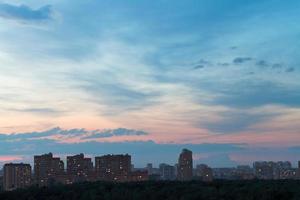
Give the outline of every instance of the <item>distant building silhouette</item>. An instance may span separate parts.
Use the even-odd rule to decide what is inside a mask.
[[[298,161],[298,167],[297,165],[298,168],[296,170],[296,177],[299,181],[300,177],[300,161]]]
[[[160,177],[161,175],[161,180],[174,180],[176,179],[175,172],[175,167],[164,163],[163,163],[159,165]]]
[[[21,188],[25,188],[30,186],[31,184],[31,166],[28,164],[22,164],[24,163],[16,164],[11,163],[9,164],[5,164],[3,168],[3,184],[4,190],[9,191]]]
[[[48,186],[56,182],[58,177],[63,175],[64,173],[64,165],[63,161],[61,161],[59,157],[55,158],[52,153],[48,153],[48,154],[34,156],[34,176],[35,182],[38,186],[42,187],[43,186]]]
[[[179,169],[178,165],[179,166],[177,162],[174,166],[175,168],[175,177],[179,178],[178,177],[178,167]]]
[[[204,164],[201,164],[196,166],[196,176],[200,178],[200,180],[207,182],[209,182],[213,181],[213,173],[211,168]]]
[[[3,175],[1,173],[0,178],[0,191],[4,190],[3,185],[4,184],[3,181]]]
[[[264,161],[260,162],[255,162],[253,165],[254,170],[255,174],[258,179],[265,179],[263,180],[273,179],[273,174],[274,162],[271,162]]]
[[[87,181],[91,180],[93,175],[94,175],[94,170],[92,160],[91,158],[86,158],[85,159],[84,154],[79,154],[77,155],[71,156],[67,156],[67,175],[72,177],[75,183],[76,182]]]
[[[244,180],[251,180],[255,178],[253,171],[253,169],[248,165],[240,165],[238,166],[237,167],[235,172],[235,176],[237,179]]]
[[[149,180],[149,178],[148,171],[144,170],[136,170],[138,171],[134,171],[130,173],[130,177],[129,181],[139,182],[141,181],[145,181]]]
[[[147,171],[149,175],[153,174],[153,167],[152,163],[148,163],[146,167]]]
[[[107,155],[99,157],[95,157],[95,169],[97,176],[98,180],[110,181],[114,181],[121,182],[128,181],[130,180],[131,166],[131,156],[127,154],[125,155]]]
[[[177,176],[178,180],[185,181],[191,180],[193,177],[193,164],[192,151],[191,151],[187,149],[183,149],[182,152],[179,157],[178,162],[178,169],[177,173],[178,177]]]
[[[276,162],[270,161],[261,161],[253,163],[253,168],[247,165],[241,165],[236,167],[224,168],[211,168],[204,164],[198,165],[193,170],[193,164],[192,151],[187,149],[183,149],[178,158],[178,163],[173,166],[163,163],[159,165],[159,168],[154,168],[150,162],[146,167],[140,168],[135,168],[132,164],[130,155],[107,155],[95,157],[95,169],[91,158],[86,158],[83,153],[71,156],[67,156],[67,166],[65,172],[63,161],[58,157],[53,157],[52,153],[34,156],[34,173],[32,177],[31,165],[27,164],[14,164],[10,163],[4,165],[3,170],[0,171],[0,189],[11,190],[28,187],[33,183],[39,186],[50,186],[56,184],[70,184],[83,181],[97,181],[95,180],[120,182],[135,181],[158,180],[174,180],[187,181],[192,180],[194,175],[196,179],[209,182],[214,179],[241,180],[262,179],[267,180],[300,179],[300,160],[298,163],[298,168],[293,168],[291,162],[287,161],[280,161]]]
[[[296,176],[296,170],[292,170],[292,166],[290,162],[288,161],[280,161],[275,163],[274,162],[273,171],[273,179],[288,179],[292,176],[294,176],[294,171]]]
[[[226,167],[222,167],[220,168],[213,168],[213,177],[216,179],[231,180],[235,180],[236,178],[236,168],[232,167],[228,168]]]
[[[297,170],[293,169],[291,163],[288,161],[281,161],[277,162],[269,161],[264,161],[260,162],[255,162],[253,166],[255,174],[255,176],[259,179],[263,179],[268,180],[273,179],[277,180],[278,179],[295,179],[297,175]]]

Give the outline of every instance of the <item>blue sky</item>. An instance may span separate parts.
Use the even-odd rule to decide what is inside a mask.
[[[299,14],[300,2],[296,1],[264,0],[206,0],[168,1],[164,0],[152,1],[81,1],[59,0],[39,1],[35,0],[21,1],[12,1],[0,1],[0,106],[0,132],[4,135],[23,133],[31,137],[31,132],[42,134],[56,127],[67,132],[71,130],[86,130],[88,135],[98,134],[102,137],[93,137],[87,142],[86,136],[70,135],[62,137],[58,132],[34,140],[38,143],[61,144],[58,149],[52,149],[58,154],[74,153],[81,144],[82,150],[90,154],[105,153],[112,149],[116,152],[122,152],[129,148],[140,166],[148,162],[159,162],[171,156],[158,158],[156,153],[134,144],[146,144],[162,150],[167,149],[173,154],[169,162],[173,162],[183,146],[194,149],[196,162],[206,162],[215,166],[250,163],[258,159],[281,159],[300,160],[296,150],[300,140],[299,126],[300,114],[300,62],[299,58],[300,38]],[[8,151],[0,150],[0,156],[6,161],[9,155],[21,159],[26,159],[35,151],[41,151],[27,138],[19,137],[20,143],[16,143],[15,138],[2,138],[2,146],[9,147],[14,144],[24,148],[31,147],[29,151]],[[104,146],[103,150],[95,152],[85,146],[89,141]],[[107,134],[107,130],[122,130],[125,134]],[[148,134],[135,134],[143,131]],[[220,160],[215,163],[209,163],[213,160]],[[214,148],[220,149],[217,153]],[[277,157],[271,156],[276,153]]]

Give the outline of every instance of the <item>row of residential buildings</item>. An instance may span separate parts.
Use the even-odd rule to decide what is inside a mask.
[[[41,187],[54,185],[57,184],[70,184],[78,182],[91,181],[113,181],[117,182],[140,181],[144,181],[149,180],[149,175],[150,175],[146,169],[137,170],[132,167],[131,156],[127,154],[125,155],[107,155],[95,157],[93,164],[92,158],[85,157],[84,154],[80,154],[72,156],[67,156],[66,161],[66,169],[63,161],[58,157],[54,157],[52,153],[47,154],[39,155],[34,156],[34,165],[33,170],[30,164],[18,163],[9,163],[4,165],[3,170],[2,184],[3,189],[7,191],[21,188],[25,188],[34,185]],[[186,149],[184,149],[180,155],[177,172],[179,180],[191,180],[193,175],[192,173],[193,165],[192,152]],[[171,180],[172,174],[175,173],[174,168],[171,168],[172,172],[167,172],[167,166],[163,166],[164,174],[170,173],[167,179]]]
[[[123,182],[136,181],[159,180],[174,180],[185,181],[194,180],[211,181],[215,179],[240,180],[263,179],[267,180],[286,179],[300,179],[300,161],[298,168],[292,168],[291,162],[254,162],[253,167],[247,166],[240,166],[233,168],[211,168],[204,164],[196,165],[196,168],[193,168],[193,163],[192,152],[184,148],[178,158],[178,163],[173,166],[165,163],[160,164],[158,168],[154,168],[150,162],[145,168],[134,168],[131,161],[131,156],[127,154],[123,155],[107,155],[95,157],[93,164],[92,158],[88,158],[81,154],[66,157],[66,169],[63,161],[58,157],[54,157],[52,153],[34,156],[34,163],[33,170],[30,164],[18,163],[9,163],[4,165],[2,172],[0,172],[0,185],[4,190],[8,191],[20,188],[25,188],[34,185],[41,187],[45,187],[58,184],[69,184],[87,181],[91,182],[96,181],[106,181]]]
[[[30,164],[16,163],[9,163],[4,165],[3,170],[3,190],[13,190],[19,188],[24,188],[32,185],[36,185],[40,187],[58,184],[71,184],[76,182],[91,181],[134,181],[139,181],[148,180],[148,175],[147,171],[131,171],[131,156],[127,154],[125,155],[108,155],[97,157],[95,157],[95,166],[94,166],[91,158],[87,158],[82,154],[67,157],[67,166],[65,170],[64,162],[59,157],[54,157],[52,153],[42,155],[34,156],[34,163],[33,172]]]

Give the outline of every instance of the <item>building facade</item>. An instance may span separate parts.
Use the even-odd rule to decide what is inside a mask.
[[[291,163],[288,161],[281,161],[277,162],[267,161],[263,161],[261,162],[255,162],[253,165],[254,170],[256,178],[261,179],[269,180],[274,179],[274,180],[283,179],[296,179],[297,177],[297,170],[293,169]]]
[[[41,187],[44,186],[48,186],[57,182],[59,180],[56,178],[64,175],[64,163],[57,157],[53,157],[53,153],[49,153],[47,154],[34,156],[34,178],[35,184],[36,184]]]
[[[210,182],[213,181],[213,172],[211,168],[204,164],[201,164],[196,166],[196,176],[201,180],[206,182]]]
[[[91,158],[86,158],[85,159],[84,154],[80,154],[72,156],[67,156],[67,175],[73,178],[74,182],[89,181],[93,178],[94,172],[93,174],[94,170],[92,160]]]
[[[193,176],[193,164],[192,151],[191,151],[187,149],[183,149],[182,152],[179,157],[178,162],[177,176],[178,180],[185,181],[187,181],[192,180]]]
[[[159,165],[160,177],[161,175],[161,180],[174,180],[176,179],[175,172],[175,167],[164,163],[163,163]]]
[[[130,179],[131,169],[131,156],[127,154],[125,155],[107,155],[95,158],[95,169],[97,177],[99,180],[110,181],[122,182],[131,180]]]
[[[146,167],[147,171],[149,175],[153,174],[153,164],[152,163],[148,163]]]
[[[271,162],[263,161],[261,162],[255,162],[253,165],[254,170],[256,178],[260,179],[267,180],[273,179],[274,175],[274,162]]]
[[[32,176],[31,172],[32,170],[30,165],[28,164],[22,164],[24,163],[16,164],[11,163],[9,164],[5,164],[3,168],[3,188],[5,191],[9,191],[21,188],[25,188],[30,186],[31,184],[31,176]]]
[[[144,170],[138,170],[130,173],[130,177],[129,181],[138,182],[150,180],[149,179],[148,171]]]
[[[240,165],[236,167],[235,177],[240,180],[250,180],[255,179],[255,176],[252,168],[248,165]]]

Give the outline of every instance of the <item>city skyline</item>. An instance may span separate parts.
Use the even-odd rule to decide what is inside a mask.
[[[300,26],[298,26],[300,1],[262,0],[228,0],[146,1],[92,1],[76,2],[69,0],[24,1],[18,0],[0,0],[0,166],[8,162],[33,162],[33,155],[50,152],[60,157],[84,152],[92,157],[98,155],[127,153],[133,156],[137,166],[144,166],[149,162],[157,165],[164,162],[172,164],[177,163],[178,149],[188,148],[192,151],[194,164],[204,163],[213,167],[247,165],[259,160],[291,160],[295,166],[300,157],[300,75],[299,42]]]
[[[183,149],[178,156],[178,160],[176,164],[172,165],[165,163],[160,163],[158,167],[154,167],[152,163],[148,163],[145,167],[137,168],[132,164],[132,156],[128,154],[111,154],[96,156],[94,158],[87,157],[82,153],[74,155],[68,155],[65,162],[59,157],[54,156],[51,152],[40,155],[34,155],[34,161],[33,168],[30,164],[22,163],[6,163],[0,171],[0,190],[11,191],[22,188],[27,188],[31,186],[44,187],[48,187],[74,184],[76,183],[105,181],[103,182],[117,182],[121,183],[130,182],[159,181],[177,181],[186,182],[193,181],[211,182],[215,180],[237,180],[241,181],[260,180],[300,180],[300,160],[297,167],[293,167],[290,161],[281,161],[277,162],[271,161],[255,161],[252,166],[246,165],[241,165],[231,168],[222,167],[220,168],[213,168],[205,164],[193,164],[193,152],[188,149]]]
[[[174,158],[175,162],[170,164],[167,160],[163,160],[158,163],[149,160],[143,165],[135,165],[135,161],[130,158],[132,158],[131,154],[125,153],[108,153],[91,155],[82,152],[78,153],[59,155],[52,152],[47,152],[49,153],[44,152],[39,154],[33,155],[31,162],[18,161],[13,162],[9,160],[3,162],[3,166],[0,166],[0,173],[1,171],[1,167],[8,164],[18,164],[33,165],[39,158],[44,156],[48,157],[49,156],[54,159],[57,165],[65,171],[69,173],[68,168],[73,168],[72,165],[76,166],[76,160],[81,160],[82,158],[82,163],[79,165],[84,165],[89,167],[92,166],[96,170],[99,163],[98,159],[105,158],[109,158],[115,156],[129,156],[131,161],[131,167],[135,169],[143,169],[148,170],[148,167],[151,166],[151,168],[160,168],[161,165],[166,166],[180,167],[181,165],[190,167],[194,169],[201,165],[208,166],[214,168],[235,168],[248,166],[249,168],[254,167],[256,163],[287,163],[292,168],[300,168],[300,160],[255,160],[251,163],[245,164],[240,164],[229,166],[212,166],[206,163],[202,162],[195,162],[194,155],[192,151],[186,148],[183,148],[181,153],[177,151],[177,157]],[[70,167],[68,163],[72,163]],[[77,167],[74,171],[78,171]],[[190,172],[184,172],[188,174]]]

